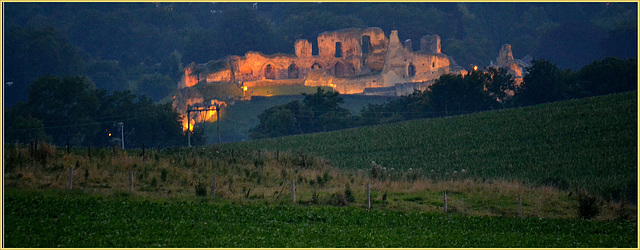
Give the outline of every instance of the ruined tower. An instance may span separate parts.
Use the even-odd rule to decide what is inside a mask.
[[[310,42],[304,39],[300,39],[295,42],[295,53],[297,57],[302,58],[311,57],[312,55],[312,46]]]
[[[503,44],[499,52],[499,55],[497,59],[497,65],[502,66],[506,66],[514,62],[514,56],[513,58],[512,48],[510,44]]]
[[[430,53],[442,53],[441,50],[441,38],[437,35],[426,35],[421,38],[420,43],[420,48],[421,52]]]

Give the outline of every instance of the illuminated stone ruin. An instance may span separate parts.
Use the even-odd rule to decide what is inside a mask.
[[[217,71],[199,70],[194,62],[186,68],[178,89],[211,82],[225,82],[249,89],[256,86],[273,86],[290,85],[323,86],[331,87],[344,94],[393,95],[404,95],[419,89],[423,90],[441,75],[448,73],[464,73],[464,69],[456,65],[454,60],[441,52],[440,37],[436,35],[422,37],[419,51],[412,51],[410,39],[405,47],[400,42],[397,31],[393,30],[388,39],[381,28],[368,28],[362,29],[351,28],[321,33],[317,38],[317,51],[314,51],[314,44],[302,39],[295,42],[295,55],[283,54],[265,55],[259,52],[249,51],[243,56],[231,56],[225,59],[225,67]]]

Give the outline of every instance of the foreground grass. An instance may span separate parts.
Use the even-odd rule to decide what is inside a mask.
[[[418,212],[396,212],[376,209],[369,211],[354,207],[341,208],[275,204],[241,205],[219,200],[201,199],[178,199],[160,200],[129,197],[123,194],[118,196],[91,196],[78,192],[50,191],[30,191],[7,189],[5,193],[5,247],[12,247],[630,247],[637,248],[637,222],[621,221],[591,221],[579,219],[559,219],[484,217],[476,217]]]
[[[464,169],[468,178],[479,180],[515,180],[532,185],[547,185],[574,192],[582,189],[599,194],[606,199],[637,201],[637,92],[624,93],[527,107],[494,111],[437,119],[420,120],[330,132],[223,145],[223,149],[234,148],[280,150],[323,157],[341,169],[367,170],[372,160],[388,169],[419,170],[437,180],[452,180]]]

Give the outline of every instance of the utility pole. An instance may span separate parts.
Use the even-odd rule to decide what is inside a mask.
[[[217,118],[216,120],[217,126],[218,140],[218,144],[220,144],[221,140],[220,133],[220,113],[219,104],[216,104],[215,107]]]
[[[123,122],[119,122],[118,124],[121,128],[121,141],[122,149],[126,148],[125,147],[124,134],[124,124]]]
[[[187,127],[188,143],[188,147],[191,147],[191,143],[190,136],[191,138],[190,123],[190,116],[191,108],[190,104],[187,108],[187,121],[188,129]]]
[[[216,105],[211,105],[206,107],[202,107],[196,106],[197,107],[188,106],[187,111],[186,109],[187,115],[187,122],[188,126],[187,130],[188,138],[188,147],[191,147],[191,143],[190,136],[191,138],[190,121],[190,113],[193,112],[199,112],[216,111],[218,125],[217,123],[218,143],[219,145],[220,143],[220,126],[219,122],[220,114],[219,116],[220,109],[219,104],[214,104]]]

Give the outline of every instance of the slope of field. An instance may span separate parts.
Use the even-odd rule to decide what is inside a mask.
[[[255,205],[239,205],[206,199],[157,201],[136,199],[132,197],[112,197],[90,196],[76,192],[52,191],[37,193],[12,190],[6,193],[4,247],[39,247],[243,247],[450,247],[637,247],[637,223],[625,221],[595,221],[575,219],[511,218],[499,217],[477,217],[417,212],[398,212],[379,210],[369,211],[353,207],[342,208],[336,207],[296,206],[277,204],[267,206]]]
[[[334,166],[355,170],[368,169],[372,160],[388,169],[416,170],[435,180],[451,179],[464,172],[466,178],[481,180],[515,180],[532,185],[550,185],[567,190],[583,189],[598,193],[607,198],[635,201],[637,197],[637,91],[513,109],[509,109],[436,119],[421,120],[329,132],[224,145],[222,147],[279,150],[317,155],[331,161]]]
[[[233,142],[247,140],[249,139],[249,130],[259,124],[258,116],[265,110],[274,106],[285,104],[291,101],[296,100],[302,101],[305,97],[299,93],[313,94],[317,89],[317,87],[293,86],[282,86],[277,88],[279,92],[275,93],[288,95],[260,96],[254,96],[251,100],[243,101],[236,101],[226,109],[221,117],[221,142]],[[393,97],[354,95],[341,95],[345,102],[341,106],[349,110],[354,115],[360,114],[361,109],[369,104],[381,104]],[[214,123],[206,124],[207,144],[217,144],[217,124]]]

